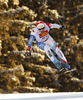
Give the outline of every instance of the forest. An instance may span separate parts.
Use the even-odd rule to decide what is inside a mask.
[[[0,94],[7,93],[45,93],[64,92],[83,92],[83,32],[83,0],[0,0]],[[49,34],[51,35],[58,45],[58,46],[63,52],[71,68],[76,68],[77,70],[76,71],[65,74],[57,74],[58,69],[56,67],[49,59],[46,55],[44,51],[38,48],[35,39],[33,42],[31,49],[31,57],[26,57],[25,55],[30,34],[32,30],[36,25],[37,20],[38,21],[41,20],[45,22],[54,23],[63,25],[67,28],[63,31],[59,29],[51,29]]]

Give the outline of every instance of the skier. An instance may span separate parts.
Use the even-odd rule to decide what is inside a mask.
[[[64,69],[69,70],[70,68],[70,67],[67,62],[67,61],[62,51],[58,48],[57,44],[54,40],[49,34],[50,29],[55,28],[61,28],[63,30],[66,28],[62,25],[49,23],[46,23],[42,21],[38,21],[36,24],[36,27],[32,29],[30,36],[30,38],[28,44],[26,55],[29,56],[31,55],[31,51],[30,51],[32,44],[32,43],[34,40],[35,39],[36,39],[37,45],[38,47],[46,52],[46,54],[48,57],[55,65],[59,70],[59,72],[62,72]],[[55,52],[61,61],[63,65],[63,67],[61,64],[52,52],[51,49]]]

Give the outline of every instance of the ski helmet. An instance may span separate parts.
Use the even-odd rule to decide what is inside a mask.
[[[39,29],[43,29],[45,26],[43,21],[39,21],[36,23],[36,27]]]

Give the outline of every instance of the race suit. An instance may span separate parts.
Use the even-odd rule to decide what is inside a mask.
[[[61,61],[63,65],[66,69],[70,68],[70,66],[69,66],[65,57],[63,53],[58,47],[55,41],[54,40],[49,34],[50,29],[55,28],[61,28],[61,25],[48,23],[44,23],[45,25],[45,30],[42,34],[37,28],[38,27],[33,28],[31,34],[30,33],[30,38],[28,44],[28,49],[29,51],[32,45],[32,41],[33,43],[34,39],[36,39],[37,45],[38,47],[46,52],[46,54],[51,61],[55,64],[58,69],[62,66],[51,50],[52,49],[57,55]]]

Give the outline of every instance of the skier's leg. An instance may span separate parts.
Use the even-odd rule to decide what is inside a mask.
[[[46,52],[46,54],[50,60],[54,63],[61,73],[62,69],[63,70],[62,66],[55,56],[54,55],[50,49],[50,47],[44,43],[42,42],[37,42],[37,45],[38,47]]]
[[[63,65],[66,69],[67,70],[71,67],[69,66],[65,57],[63,53],[58,47],[55,41],[54,44],[52,48],[54,51],[54,53],[55,51],[61,61]]]
[[[60,63],[54,55],[50,49],[51,48],[47,45],[45,45],[44,49],[49,59],[55,64],[58,69],[61,69],[62,67],[62,65]]]

